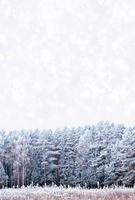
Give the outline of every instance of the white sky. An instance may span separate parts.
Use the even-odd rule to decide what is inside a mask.
[[[135,0],[35,0],[0,0],[0,127],[7,130],[11,129],[32,128],[53,128],[67,126],[72,126],[85,125],[91,123],[95,123],[101,120],[109,120],[115,122],[123,122],[129,124],[135,123]]]

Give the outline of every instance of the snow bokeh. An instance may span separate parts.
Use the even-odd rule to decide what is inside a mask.
[[[85,124],[94,123],[100,120],[108,120],[116,122],[124,122],[130,124],[134,123],[135,113],[135,69],[134,65],[135,37],[135,30],[134,26],[135,20],[135,0],[116,0],[118,1],[110,0],[67,0],[42,0],[38,1],[34,0],[25,0],[21,1],[13,0],[1,0],[0,3],[0,97],[0,126],[5,129],[22,128],[52,128]]]

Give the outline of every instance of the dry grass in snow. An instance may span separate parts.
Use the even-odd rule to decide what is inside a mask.
[[[0,200],[135,200],[135,188],[129,189],[131,188],[125,188],[105,189],[90,189],[90,190],[78,188],[67,188],[67,189],[59,187],[46,187],[44,188],[37,187],[33,188],[29,188],[13,189],[1,189],[0,192]]]

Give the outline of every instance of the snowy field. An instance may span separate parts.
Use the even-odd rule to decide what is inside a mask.
[[[78,188],[67,188],[67,189],[59,187],[46,187],[44,188],[36,187],[35,188],[31,188],[11,189],[1,189],[0,192],[0,200],[68,200],[66,199],[75,200],[135,200],[135,188],[129,189],[130,188],[125,188],[105,189],[92,189],[90,190]]]

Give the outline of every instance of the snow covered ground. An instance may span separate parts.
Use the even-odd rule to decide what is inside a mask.
[[[10,189],[1,189],[0,192],[0,200],[46,200],[64,200],[68,199],[75,200],[135,200],[135,189],[133,188],[125,188],[105,189],[92,189],[90,190],[78,188],[67,188],[67,189],[60,187],[48,187],[42,188],[38,187],[32,188]]]

